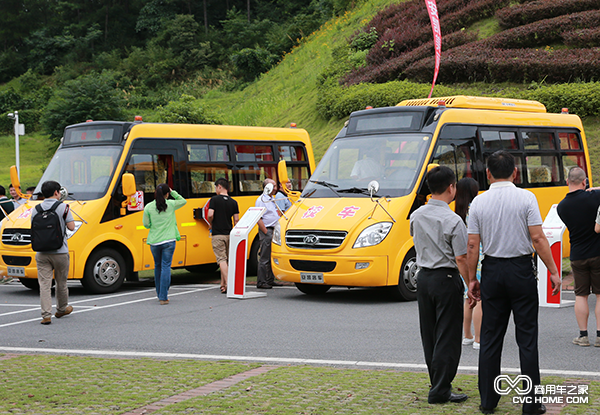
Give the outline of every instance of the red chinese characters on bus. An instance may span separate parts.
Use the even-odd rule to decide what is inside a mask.
[[[312,206],[303,214],[302,219],[313,218],[315,218],[316,214],[318,214],[323,208],[323,206]]]
[[[344,219],[348,217],[353,217],[360,208],[361,207],[351,206],[347,206],[349,207],[344,207],[342,211],[336,215]]]

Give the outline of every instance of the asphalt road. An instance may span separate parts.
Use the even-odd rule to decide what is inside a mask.
[[[157,356],[161,353],[191,355],[201,357],[269,360],[284,363],[316,363],[393,367],[422,370],[424,362],[419,332],[416,302],[393,302],[380,289],[331,289],[325,296],[313,297],[301,293],[294,287],[278,287],[267,291],[267,297],[247,300],[229,299],[219,292],[218,285],[190,283],[189,278],[176,278],[170,292],[170,305],[161,306],[156,298],[152,282],[128,283],[117,293],[104,295],[88,295],[77,281],[70,282],[70,303],[75,308],[71,315],[53,320],[50,326],[40,325],[39,295],[16,282],[0,286],[0,352],[48,350],[54,352],[92,352],[98,354],[120,354]],[[559,374],[593,378],[600,378],[600,348],[575,346],[570,342],[578,333],[572,306],[558,309],[540,308],[540,364],[544,374]],[[502,366],[510,370],[520,367],[512,322],[505,339]],[[474,372],[478,362],[478,351],[464,345],[460,364],[463,371]],[[574,299],[572,292],[565,292],[563,298]],[[593,312],[590,318],[590,328],[594,328]],[[596,302],[590,297],[591,310]],[[596,339],[591,330],[591,340]]]

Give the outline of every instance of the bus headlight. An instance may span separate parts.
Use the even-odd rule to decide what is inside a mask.
[[[281,228],[279,224],[280,223],[277,223],[273,231],[272,242],[273,243],[279,246],[281,246]]]
[[[382,222],[375,224],[368,227],[361,232],[353,246],[353,248],[357,248],[373,246],[378,244],[382,242],[385,238],[389,232],[392,226],[392,222]]]
[[[74,226],[75,224],[74,230],[72,231],[67,228],[66,231],[67,240],[68,239],[70,239],[78,230],[81,226],[83,222],[79,221],[74,221]]]

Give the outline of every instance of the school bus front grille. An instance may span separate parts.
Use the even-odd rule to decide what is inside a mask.
[[[345,239],[347,232],[343,231],[306,230],[305,230],[287,230],[285,238],[287,246],[292,248],[307,249],[331,249],[339,247]]]
[[[18,229],[8,228],[3,230],[2,237],[2,243],[8,245],[13,245],[22,246],[31,244],[31,236],[30,229]]]
[[[6,265],[17,266],[28,266],[31,262],[31,257],[11,256],[7,255],[3,255],[2,258],[4,262]]]

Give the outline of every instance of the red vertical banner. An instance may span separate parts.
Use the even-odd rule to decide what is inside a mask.
[[[439,71],[441,56],[441,52],[442,38],[440,25],[437,7],[435,0],[425,0],[428,12],[432,27],[434,41],[435,55],[435,64],[434,73],[431,90],[429,94],[428,98],[431,98],[435,84]]]

